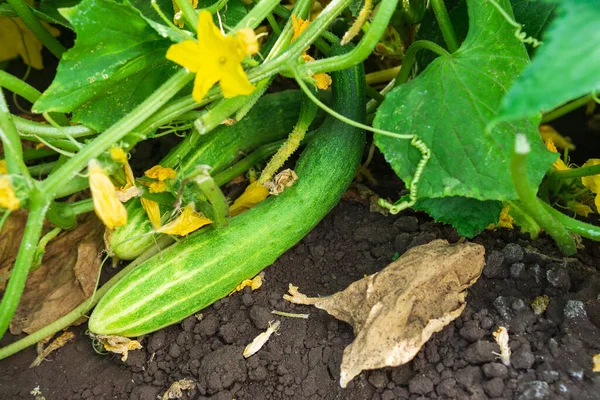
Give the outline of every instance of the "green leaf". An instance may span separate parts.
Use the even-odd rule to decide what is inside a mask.
[[[556,4],[538,0],[511,0],[514,15],[516,21],[524,26],[524,31],[530,36],[540,39],[541,33],[551,20]],[[463,42],[467,35],[468,29],[468,21],[467,6],[465,0],[449,0],[445,2],[450,18],[459,42]],[[440,45],[445,47],[445,43],[438,24],[432,9],[430,8],[426,13],[417,34],[417,40],[430,40]],[[433,52],[421,51],[418,56],[419,65],[424,68],[437,57]],[[535,52],[535,48],[528,44],[526,47],[530,56]]]
[[[502,202],[498,201],[481,201],[474,199],[463,197],[448,197],[443,199],[423,199],[418,201],[413,208],[418,210],[427,212],[435,221],[450,224],[455,228],[460,236],[464,236],[468,238],[472,238],[484,230],[489,225],[498,222],[498,217],[502,209]]]
[[[510,89],[502,103],[502,119],[513,119],[536,114],[542,111],[549,111],[564,103],[600,89],[600,74],[598,70],[600,63],[600,3],[596,0],[560,0],[558,6],[556,19],[550,24],[543,38],[544,43],[539,49],[534,59]]]
[[[161,37],[127,1],[122,4],[109,0],[83,0],[79,5],[64,12],[65,16],[74,27],[77,34],[75,46],[65,53],[59,64],[57,75],[51,85],[33,106],[34,112],[73,112],[73,120],[100,131],[105,129],[127,114],[145,99],[174,73],[179,66],[165,59],[165,54],[171,42]]]
[[[226,7],[220,10],[219,14],[221,17],[220,22],[216,13],[213,17],[214,21],[217,26],[223,25],[223,27],[232,28],[238,23],[246,16],[247,12],[246,8],[241,0],[228,0]],[[200,0],[198,4],[198,9],[206,8],[212,6],[217,2],[214,0]],[[224,30],[227,32],[227,29]]]
[[[489,2],[474,0],[468,2],[470,30],[460,50],[449,56],[438,57],[415,79],[394,89],[385,99],[377,113],[374,124],[378,128],[393,132],[417,134],[433,152],[419,184],[418,199],[460,196],[481,200],[508,200],[518,198],[512,183],[509,166],[517,131],[525,134],[533,148],[528,160],[528,180],[537,187],[555,157],[545,149],[537,129],[538,121],[528,120],[499,124],[489,132],[485,127],[497,117],[497,109],[505,91],[527,63],[528,57],[524,46],[514,35],[514,29]],[[408,185],[411,181],[421,154],[407,141],[376,134],[375,142],[400,178]],[[509,3],[503,0],[502,5],[510,11]]]

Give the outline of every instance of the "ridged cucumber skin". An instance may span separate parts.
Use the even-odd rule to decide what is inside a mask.
[[[337,203],[355,175],[365,144],[364,132],[328,116],[316,136],[309,144],[296,164],[297,182],[277,197],[270,197],[248,211],[232,219],[227,227],[219,229],[203,229],[148,260],[123,278],[101,299],[89,320],[89,330],[97,334],[118,335],[132,337],[152,332],[181,320],[225,296],[241,281],[254,276],[303,238]],[[365,121],[364,73],[361,66],[333,73],[333,109],[356,121]]]
[[[244,119],[231,126],[220,126],[210,133],[200,137],[195,150],[182,160],[177,168],[185,174],[194,170],[196,166],[204,164],[213,166],[213,173],[219,172],[239,158],[241,153],[247,153],[262,145],[285,138],[293,128],[298,119],[301,102],[301,94],[296,90],[288,90],[267,95],[260,99]],[[109,241],[111,251],[119,258],[125,260],[130,260],[137,257],[156,242],[156,238],[152,233],[153,228],[148,219],[138,197],[129,201],[126,206],[128,217],[127,224],[116,229],[111,235]],[[265,116],[269,115],[268,124]]]

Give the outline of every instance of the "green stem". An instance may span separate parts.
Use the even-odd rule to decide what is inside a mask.
[[[151,247],[119,272],[99,289],[89,298],[73,310],[66,315],[26,337],[0,349],[0,360],[4,359],[26,348],[35,344],[41,340],[56,333],[70,326],[93,308],[104,295],[111,288],[122,278],[142,263],[175,241],[171,236],[164,235],[157,239],[156,245]]]
[[[210,167],[206,166],[200,166],[201,169],[199,174],[192,179],[210,203],[212,208],[212,215],[213,225],[218,228],[220,228],[227,225],[229,218],[229,207],[226,199],[219,187],[211,176],[210,173]]]
[[[24,289],[26,280],[34,258],[36,248],[41,235],[45,215],[50,203],[49,197],[39,191],[36,187],[30,191],[29,202],[29,214],[17,256],[13,266],[12,275],[6,287],[0,306],[0,338],[2,338],[8,327],[17,307]]]
[[[573,239],[566,228],[559,222],[544,208],[541,200],[537,197],[536,190],[531,186],[527,177],[527,168],[526,164],[528,155],[530,151],[530,146],[525,136],[521,134],[517,134],[515,148],[510,166],[513,184],[525,211],[555,240],[557,245],[563,254],[568,255],[576,254],[576,247]]]
[[[275,19],[272,13],[268,13],[266,18],[273,31],[274,34],[276,35],[280,35],[281,33],[281,29],[279,25]]]
[[[57,199],[69,196],[80,191],[84,190],[89,187],[89,182],[88,178],[82,177],[76,177],[68,181],[55,192],[55,198]]]
[[[0,87],[0,137],[4,148],[4,152],[6,159],[7,167],[9,174],[21,174],[28,182],[29,186],[32,186],[31,177],[27,168],[23,160],[23,152],[19,135],[14,123],[3,93],[3,91]]]
[[[397,5],[398,0],[382,0],[372,22],[369,30],[354,49],[342,55],[326,58],[303,64],[298,70],[302,75],[305,74],[311,75],[323,72],[329,72],[341,70],[351,67],[361,62],[370,55],[384,33],[386,28]],[[303,34],[306,34],[328,8],[337,2],[334,0],[312,23]],[[312,42],[322,31],[317,31],[311,41]],[[295,45],[300,42],[301,35],[292,45]],[[292,47],[281,56],[284,56],[291,52]]]
[[[22,80],[0,69],[0,87],[3,87],[12,92],[20,96],[31,103],[33,103],[42,95],[39,91]]]
[[[593,99],[593,94],[588,94],[590,95],[585,96],[563,105],[543,115],[541,122],[543,124],[550,122],[584,105]]]
[[[90,212],[94,210],[93,199],[89,198],[90,199],[86,199],[71,203],[70,208],[73,214],[76,215],[84,214]]]
[[[560,223],[565,226],[568,230],[583,237],[596,241],[600,241],[600,227],[580,221],[576,219],[567,216],[555,209],[547,203],[543,202],[541,203],[547,211]]]
[[[228,4],[228,0],[220,0],[210,6],[199,10],[200,11],[205,10],[211,12],[213,15],[219,11]]]
[[[193,75],[181,69],[170,78],[149,97],[132,111],[113,125],[83,148],[73,157],[46,179],[43,183],[43,188],[46,193],[52,194],[57,193],[64,184],[73,178],[82,170],[87,166],[88,162],[110,148],[115,143],[121,139],[147,119],[177,93],[188,83],[193,79]]]
[[[57,163],[56,161],[52,162],[51,162],[35,165],[28,167],[29,172],[32,177],[38,177],[49,174]]]
[[[43,138],[65,139],[67,135],[73,138],[85,137],[95,135],[95,131],[82,125],[68,126],[64,126],[59,129],[47,124],[43,124],[28,120],[24,118],[13,116],[13,120],[18,130],[23,136],[32,135],[36,135]]]
[[[23,22],[32,32],[56,58],[60,59],[66,50],[58,40],[52,36],[48,30],[44,27],[34,14],[30,7],[22,0],[8,0],[8,2],[19,16]]]
[[[279,4],[280,0],[260,0],[233,29],[233,31],[248,27],[255,29],[260,25],[261,25],[263,20],[272,12],[275,7]]]
[[[180,9],[185,20],[186,25],[190,28],[195,32],[197,32],[198,18],[198,14],[191,4],[190,0],[175,0],[179,8]]]
[[[46,148],[34,149],[27,149],[23,151],[23,159],[24,161],[28,161],[35,160],[51,156],[55,156],[56,154],[55,152],[50,149]]]
[[[384,102],[382,101],[386,98],[376,90],[370,86],[368,85],[365,86],[366,92],[366,94],[369,98],[374,99],[380,102]]]
[[[447,10],[444,3],[444,0],[431,0],[431,5],[435,15],[437,21],[442,33],[444,40],[448,47],[450,53],[454,53],[459,48],[459,44],[452,24]]]
[[[426,40],[420,40],[414,42],[408,49],[405,54],[401,68],[395,81],[395,86],[398,86],[408,81],[409,75],[416,60],[416,56],[419,51],[423,49],[429,50],[441,56],[450,56],[450,53],[440,46],[433,42]]]
[[[595,165],[584,167],[577,168],[569,170],[558,170],[552,169],[548,171],[548,175],[553,178],[560,179],[569,179],[600,174],[600,163],[599,165]]]
[[[277,142],[264,145],[260,147],[233,165],[212,177],[218,186],[220,186],[228,182],[232,179],[248,170],[253,166],[266,159],[277,151],[277,149],[286,141],[282,140]]]

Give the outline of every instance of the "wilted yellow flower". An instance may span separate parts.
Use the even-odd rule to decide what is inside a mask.
[[[188,204],[183,210],[174,220],[163,226],[156,231],[166,234],[184,236],[212,222],[211,220],[200,214],[195,211],[192,204]]]
[[[513,222],[514,224],[514,218],[509,215],[510,205],[505,205],[501,211],[499,218],[498,224],[490,224],[484,229],[488,230],[492,230],[500,228],[514,229]]]
[[[161,181],[168,179],[173,179],[176,177],[176,173],[175,169],[162,167],[161,165],[156,165],[144,173],[147,177]]]
[[[593,363],[593,367],[592,371],[595,372],[600,372],[600,354],[595,354],[592,359]]]
[[[257,181],[255,181],[248,186],[242,195],[237,198],[234,202],[230,208],[230,215],[234,216],[238,215],[247,210],[251,208],[263,200],[268,196],[269,190]]]
[[[95,212],[107,228],[112,229],[124,225],[127,221],[127,213],[125,208],[117,197],[115,186],[96,160],[91,160],[88,165],[89,181],[90,188],[92,195]]]
[[[560,156],[553,164],[553,168],[557,170],[570,170],[570,169],[564,162]],[[545,142],[546,148],[552,152],[557,153],[558,153],[557,149],[552,139],[548,138]]]
[[[124,164],[128,162],[127,154],[125,152],[121,147],[112,147],[110,150],[110,157],[115,161],[121,164]]]
[[[569,150],[574,150],[575,146],[568,137],[564,137],[551,126],[549,125],[540,125],[538,129],[544,141],[551,139],[557,148],[563,149],[567,148]]]
[[[181,19],[181,11],[179,7],[179,6],[175,0],[172,0],[174,12],[173,23],[179,27],[179,28],[183,28],[184,27],[184,23]],[[190,0],[191,5],[195,10],[198,6],[198,0]]]
[[[159,229],[161,225],[161,221],[160,208],[158,202],[141,197],[140,200],[142,206],[146,212],[148,216],[150,221],[155,229]]]
[[[0,207],[7,210],[17,210],[20,206],[20,200],[16,195],[10,179],[8,176],[0,176]]]
[[[8,174],[7,165],[6,166],[6,161],[7,160],[4,159],[0,160],[0,175]]]
[[[291,42],[295,41],[300,34],[306,30],[310,23],[310,21],[297,17],[292,13],[292,24],[294,32],[292,37]],[[321,90],[325,90],[329,88],[332,82],[331,78],[328,74],[324,73],[319,73],[312,76],[315,82],[315,86]],[[311,62],[316,60],[306,53],[310,47],[307,47],[304,51],[302,55],[305,62]]]
[[[151,193],[159,193],[163,192],[167,189],[167,185],[166,182],[162,181],[156,181],[154,182],[153,182],[148,185],[150,194]]]
[[[142,194],[142,190],[137,187],[135,183],[135,178],[132,170],[129,164],[126,153],[122,149],[118,147],[113,147],[110,152],[111,158],[115,161],[122,164],[124,170],[126,181],[125,185],[117,189],[117,196],[119,200],[124,203],[128,201],[132,198],[140,196]]]
[[[244,71],[241,63],[249,55],[258,48],[256,37],[251,30],[244,30],[241,36],[223,35],[213,21],[212,13],[206,11],[200,11],[197,30],[198,36],[198,41],[188,40],[170,46],[166,54],[166,58],[186,68],[191,72],[196,73],[192,95],[195,101],[200,102],[212,86],[218,82],[224,97],[228,98],[240,95],[246,95],[252,93],[254,87],[249,81]]]
[[[242,290],[246,287],[251,287],[252,290],[256,290],[262,286],[262,278],[259,274],[252,279],[248,279],[244,280],[238,285],[236,287],[230,294],[230,295],[234,293]]]
[[[504,327],[500,326],[494,333],[493,331],[493,336],[496,342],[500,348],[500,353],[493,353],[500,358],[503,364],[507,366],[511,366],[510,365],[511,350],[509,346],[509,339],[508,330]]]
[[[567,205],[569,208],[577,214],[586,217],[591,213],[593,213],[593,210],[587,205],[577,201],[569,201]]]

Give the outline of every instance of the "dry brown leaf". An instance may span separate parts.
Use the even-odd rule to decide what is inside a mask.
[[[195,382],[190,379],[183,379],[173,383],[167,391],[162,397],[162,400],[177,399],[183,397],[183,390],[192,390],[195,386]]]
[[[465,306],[466,289],[474,283],[480,275],[484,264],[484,249],[481,245],[470,243],[451,245],[445,240],[436,240],[428,244],[412,248],[381,271],[353,283],[343,291],[327,297],[310,298],[300,293],[290,284],[290,295],[284,295],[285,299],[297,304],[311,304],[352,325],[356,338],[344,351],[341,367],[340,382],[342,388],[363,370],[402,365],[412,359],[433,333],[437,332],[460,315]]]
[[[62,334],[45,348],[36,358],[28,368],[33,368],[39,366],[44,359],[51,353],[56,350],[62,347],[75,338],[75,333],[68,331]]]
[[[122,355],[121,361],[126,361],[128,356],[128,352],[132,350],[136,350],[142,348],[141,344],[137,341],[125,337],[113,335],[100,335],[90,334],[90,336],[98,340],[104,347],[108,351]]]
[[[95,215],[91,213],[80,219],[80,224],[73,230],[63,232],[48,244],[40,268],[30,273],[26,285],[21,301],[10,326],[11,333],[18,334],[23,332],[31,333],[63,316],[80,304],[93,293],[101,262],[100,254],[104,248],[103,237],[104,227]],[[18,248],[19,243],[13,244]]]

